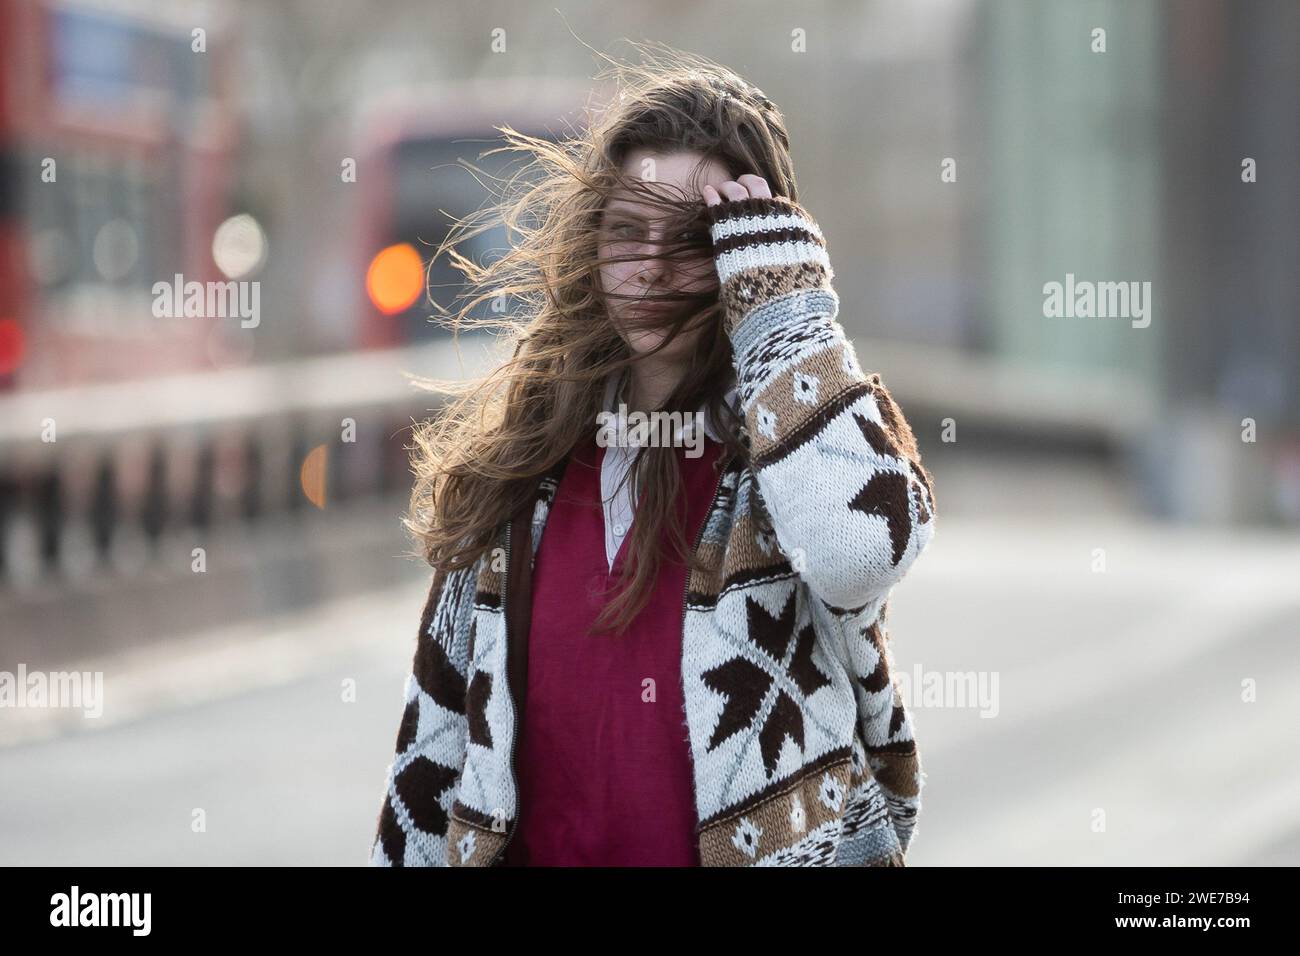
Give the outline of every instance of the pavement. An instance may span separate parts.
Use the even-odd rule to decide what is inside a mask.
[[[1294,533],[1168,527],[1130,515],[1037,510],[944,516],[931,547],[895,591],[889,625],[896,668],[905,678],[925,775],[924,803],[908,865],[1275,865],[1300,863],[1300,764],[1295,757],[1300,699],[1300,551]],[[68,710],[0,710],[0,865],[359,865],[365,862],[402,709],[402,693],[427,580],[414,564],[402,584],[87,661],[81,667],[104,672],[105,708],[99,719]],[[966,679],[987,692],[984,700],[910,692]]]

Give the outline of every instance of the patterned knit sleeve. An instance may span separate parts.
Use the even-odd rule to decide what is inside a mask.
[[[930,542],[936,527],[932,478],[921,462],[912,430],[877,374],[865,375],[837,317],[839,304],[823,233],[805,208],[790,199],[779,197],[726,201],[708,208],[724,320],[733,345],[740,401],[749,435],[751,463],[778,542],[814,593],[835,608],[857,608],[886,595]]]
[[[473,567],[448,573],[436,572],[422,613],[412,667],[404,688],[405,704],[397,733],[394,758],[388,769],[376,834],[371,844],[369,863],[373,866],[447,866],[446,838],[450,809],[465,760],[468,738],[465,704],[475,577]]]

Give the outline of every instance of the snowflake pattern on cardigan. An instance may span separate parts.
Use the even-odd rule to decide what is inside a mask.
[[[725,323],[732,342],[748,452],[725,466],[696,550],[707,569],[690,574],[683,610],[682,673],[698,815],[697,836],[704,866],[901,866],[916,829],[923,778],[910,715],[895,684],[886,622],[891,591],[934,537],[935,507],[932,479],[920,460],[913,432],[877,374],[865,375],[837,317],[839,303],[821,229],[801,205],[780,197],[724,202],[708,208]],[[497,541],[511,554],[504,571],[493,566],[490,551],[473,567],[435,576],[422,618],[403,714],[370,855],[372,865],[498,866],[519,814],[513,757],[521,715],[515,695],[525,676],[507,620],[517,613],[508,595],[527,582],[559,479],[558,469],[540,480],[530,519],[503,526]]]

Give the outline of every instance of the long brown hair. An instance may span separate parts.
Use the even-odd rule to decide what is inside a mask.
[[[501,200],[456,223],[435,254],[446,252],[469,286],[450,328],[487,328],[500,334],[511,356],[487,377],[468,383],[423,381],[426,387],[456,396],[440,416],[415,426],[412,459],[415,482],[406,523],[432,567],[448,571],[471,565],[490,548],[501,525],[534,498],[540,476],[556,472],[574,448],[594,435],[607,377],[637,361],[610,320],[598,273],[598,231],[605,202],[616,192],[654,206],[669,224],[660,255],[706,262],[715,282],[708,294],[664,294],[674,309],[646,323],[669,332],[658,351],[686,328],[704,327],[689,367],[662,410],[686,412],[705,406],[730,455],[745,454],[737,417],[723,399],[735,379],[730,339],[722,323],[704,203],[698,194],[669,193],[624,173],[625,158],[637,147],[657,152],[693,151],[722,164],[733,179],[748,171],[766,178],[774,194],[798,200],[784,119],[763,92],[713,61],[655,44],[636,44],[643,62],[632,65],[598,54],[610,65],[595,78],[614,80],[609,101],[593,111],[580,131],[554,142],[498,126],[507,144],[487,152],[516,151],[531,160],[504,183]],[[682,483],[674,448],[649,445],[638,450],[629,477],[640,495],[617,594],[603,607],[595,628],[623,631],[648,600],[660,567],[664,539],[677,560],[690,565],[691,553],[678,512]],[[505,227],[509,248],[492,262],[473,262],[453,247],[499,224]],[[520,303],[509,316],[469,316],[482,303],[505,303],[509,296]]]

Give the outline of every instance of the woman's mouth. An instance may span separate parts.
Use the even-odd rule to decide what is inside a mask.
[[[674,311],[679,307],[679,303],[668,301],[640,301],[635,303],[631,307],[631,311],[637,314],[652,315],[662,315],[670,313]]]

